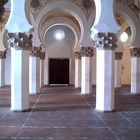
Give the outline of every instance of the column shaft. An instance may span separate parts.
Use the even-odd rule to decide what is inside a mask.
[[[5,84],[5,59],[0,59],[0,87],[3,87]]]
[[[115,87],[117,88],[121,87],[121,60],[115,60]]]
[[[41,59],[40,62],[40,87],[43,87],[44,85],[44,60]]]
[[[75,52],[75,87],[77,88],[81,87],[81,53],[79,52]]]
[[[40,66],[39,68],[40,64],[40,58],[38,57],[30,56],[29,59],[29,65],[30,63],[29,68],[29,77],[30,75],[29,80],[29,93],[31,94],[35,94],[39,93],[40,89],[40,82],[39,84],[40,80]]]
[[[82,47],[81,50],[81,55],[82,59],[81,64],[82,62],[81,66],[82,64],[81,79],[81,94],[88,94],[92,92],[92,74],[91,70],[92,70],[91,62],[93,54],[93,48],[89,47]]]
[[[140,57],[132,57],[131,60],[131,93],[134,94],[140,94]]]
[[[75,59],[75,87],[77,88],[81,87],[81,60],[79,59]]]
[[[131,59],[131,93],[134,94],[140,94],[140,48],[132,48],[130,49]]]
[[[82,77],[81,82],[81,93],[84,94],[88,94],[92,92],[92,82],[91,67],[91,57],[82,57],[82,75],[81,79]]]
[[[29,67],[28,69],[29,63],[29,51],[25,50],[17,50],[14,48],[12,48],[11,51],[11,60],[12,64],[11,71],[11,110],[16,111],[24,111],[29,109]]]
[[[115,52],[115,87],[117,88],[121,87],[121,71],[122,69],[121,62],[123,54],[122,52]]]
[[[97,70],[96,87],[96,108],[97,110],[106,111],[110,111],[114,110],[114,64],[115,60],[114,51],[110,50],[98,50],[97,48]]]
[[[47,61],[49,61],[47,56],[46,58],[45,56],[44,65],[44,85],[48,85],[49,83],[49,62]]]

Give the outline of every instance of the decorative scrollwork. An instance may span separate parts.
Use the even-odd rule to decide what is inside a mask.
[[[10,47],[13,47],[18,50],[24,49],[22,50],[30,50],[32,47],[32,34],[26,33],[8,33],[7,38],[8,36],[8,42]]]

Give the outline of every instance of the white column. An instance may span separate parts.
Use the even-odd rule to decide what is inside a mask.
[[[11,63],[12,61],[11,70],[11,110],[16,111],[24,111],[29,109],[29,51],[27,50],[16,50],[15,48],[11,48]]]
[[[91,36],[94,41],[96,45],[96,48],[100,49],[98,50],[97,51],[97,60],[96,67],[97,65],[96,73],[97,71],[96,84],[96,109],[102,111],[110,111],[114,110],[114,67],[115,59],[114,52],[113,50],[117,47],[116,44],[117,41],[116,34],[119,30],[120,28],[116,21],[114,13],[115,9],[114,8],[115,0],[95,0],[96,12],[95,20],[91,30],[92,30],[92,32]]]
[[[77,88],[81,87],[81,57],[80,52],[75,52],[75,87]]]
[[[43,87],[44,85],[44,59],[40,59],[40,87]]]
[[[39,93],[40,89],[40,58],[39,57],[31,56],[29,58],[29,93],[31,94],[35,94]]]
[[[115,52],[115,87],[117,88],[121,87],[121,73],[122,67],[121,62],[123,54],[122,52]]]
[[[49,61],[47,56],[46,55],[44,62],[44,85],[48,85],[49,83],[49,76],[48,78],[49,74],[49,62],[47,61]]]
[[[102,111],[113,111],[114,109],[114,66],[115,60],[114,51],[111,50],[97,49],[96,54],[97,52],[97,66],[96,73],[97,71],[96,84],[96,109]]]
[[[3,87],[5,84],[5,59],[0,59],[0,87]]]
[[[5,85],[11,86],[11,51],[10,47],[7,51],[5,62]]]
[[[79,59],[75,59],[75,87],[77,88],[81,87],[81,60]]]
[[[131,60],[131,93],[134,94],[140,94],[140,57],[132,57]]]
[[[115,60],[115,88],[117,88],[121,87],[121,60]]]
[[[81,52],[82,59],[81,61],[82,65],[81,63],[82,67],[81,72],[81,94],[90,94],[92,91],[92,74],[91,69],[92,71],[91,61],[93,54],[93,49],[89,47],[82,47]]]
[[[132,47],[131,49],[130,47],[131,61],[131,94],[140,94],[140,48],[136,48]]]

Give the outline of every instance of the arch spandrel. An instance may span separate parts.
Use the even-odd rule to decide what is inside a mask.
[[[140,30],[139,25],[140,27],[140,22],[138,18],[132,10],[128,7],[123,4],[118,2],[117,4],[116,2],[116,12],[125,18],[128,22],[132,30],[131,29],[132,33],[132,40],[131,45],[136,47],[140,47],[140,40],[139,38],[140,34]]]

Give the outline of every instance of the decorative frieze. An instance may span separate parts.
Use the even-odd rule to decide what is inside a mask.
[[[5,59],[6,57],[6,51],[0,51],[0,59]]]
[[[94,40],[95,46],[96,48],[105,49],[113,50],[117,47],[116,43],[117,41],[117,37],[115,33],[98,33],[94,36]]]
[[[115,60],[121,60],[123,56],[123,52],[115,52]]]
[[[81,59],[81,52],[76,52],[74,53],[75,59]]]
[[[13,48],[13,47],[18,50],[31,50],[32,46],[32,34],[26,33],[8,33],[7,38],[8,36],[8,40],[9,46]]]
[[[130,48],[130,51],[131,57],[140,57],[140,48]]]
[[[92,57],[94,52],[93,48],[91,47],[81,47],[81,56],[84,57]]]
[[[9,1],[7,0],[0,0],[0,22],[2,20],[2,16],[3,16],[5,10],[4,5]]]

